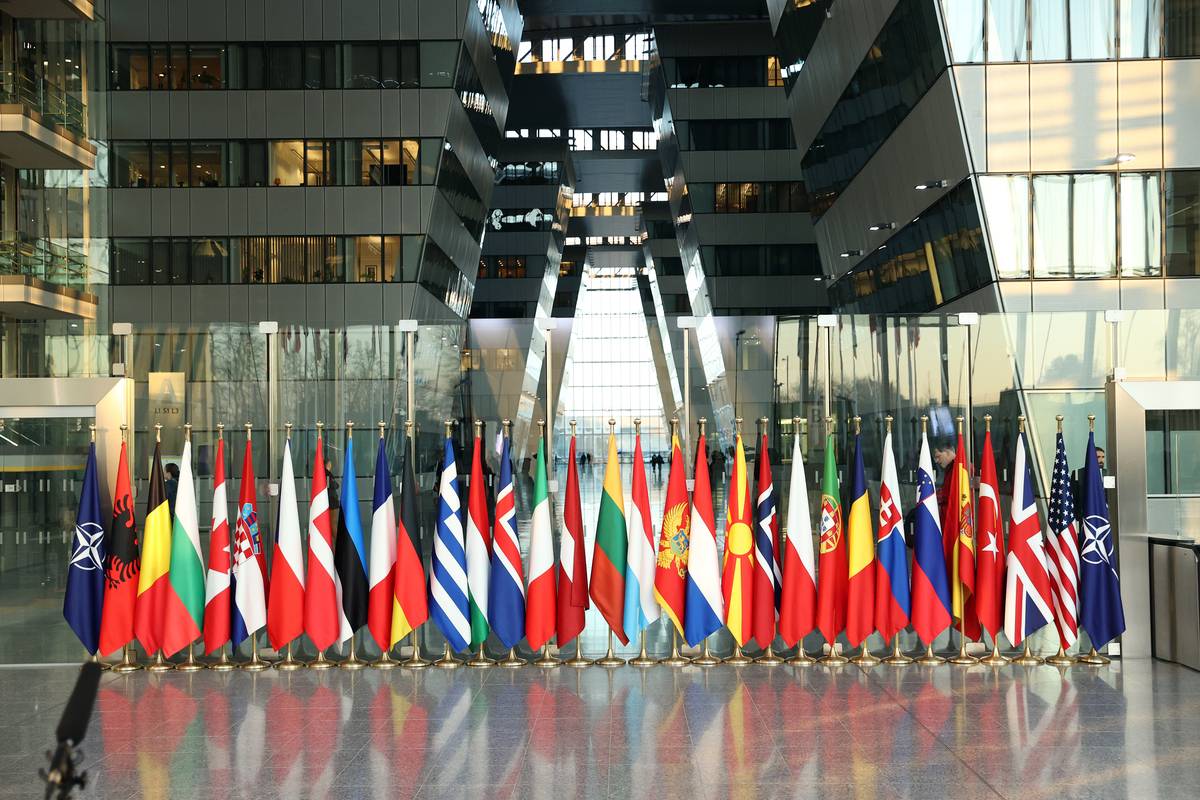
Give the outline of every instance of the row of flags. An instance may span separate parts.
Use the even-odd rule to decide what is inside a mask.
[[[63,614],[89,652],[113,653],[136,638],[150,654],[172,655],[203,636],[205,653],[239,644],[265,627],[272,647],[280,650],[304,633],[321,652],[366,627],[379,649],[390,650],[430,617],[455,652],[480,647],[492,632],[510,649],[524,638],[535,651],[554,639],[563,647],[583,631],[585,610],[593,603],[623,645],[663,615],[690,646],[727,627],[737,645],[794,646],[815,629],[831,644],[843,633],[854,648],[876,631],[888,640],[909,625],[926,645],[955,623],[970,640],[1003,632],[1014,646],[1053,621],[1063,649],[1075,644],[1081,626],[1098,648],[1122,633],[1125,627],[1106,500],[1092,433],[1081,480],[1082,512],[1076,513],[1062,433],[1058,437],[1046,529],[1039,522],[1026,460],[1024,433],[1018,435],[1006,548],[990,429],[984,439],[977,500],[962,435],[945,481],[946,509],[940,514],[928,440],[922,433],[912,525],[912,574],[891,433],[885,437],[877,516],[871,513],[860,435],[856,434],[844,511],[832,435],[826,445],[815,553],[801,441],[794,442],[786,535],[781,537],[765,433],[761,438],[752,483],[741,435],[737,435],[726,505],[723,552],[718,550],[704,434],[700,431],[691,496],[679,439],[673,435],[668,485],[657,537],[653,528],[640,434],[636,436],[629,504],[623,493],[615,435],[611,434],[590,566],[585,547],[574,437],[570,441],[559,558],[556,564],[544,441],[538,441],[526,577],[517,532],[510,440],[503,437],[494,519],[489,517],[480,438],[477,432],[464,511],[452,438],[447,434],[438,488],[436,529],[428,583],[421,558],[412,459],[404,458],[398,519],[383,437],[376,458],[369,553],[359,512],[352,437],[347,438],[336,535],[331,525],[329,493],[320,434],[314,459],[305,569],[290,442],[284,445],[277,537],[269,579],[258,526],[251,439],[247,436],[232,538],[227,517],[224,439],[218,441],[208,568],[202,566],[189,438],[184,447],[174,519],[168,510],[159,447],[155,447],[142,540],[138,540],[123,443],[110,529],[101,527],[94,446],[89,450]]]

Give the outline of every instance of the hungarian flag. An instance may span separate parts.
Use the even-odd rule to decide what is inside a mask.
[[[169,584],[169,574],[171,543],[171,517],[166,496],[160,449],[161,445],[156,442],[148,491],[146,521],[134,617],[134,630],[136,637],[148,654],[154,654],[162,648],[167,618],[176,609],[172,608],[173,599]]]
[[[615,434],[610,432],[605,476],[601,498],[593,553],[590,589],[592,599],[621,643],[628,644],[628,638],[624,630],[623,621],[626,558],[628,546],[620,472]]]
[[[989,429],[985,434],[981,466],[978,508],[978,540],[980,544],[976,569],[975,603],[978,620],[994,640],[999,634],[1003,626],[1003,593],[1005,574],[1006,552],[999,508],[999,493],[991,433]]]
[[[908,624],[911,605],[907,548],[904,540],[903,521],[897,472],[890,428],[885,436],[880,492],[879,525],[876,543],[875,627],[886,640],[890,640]]]
[[[272,579],[270,583],[267,622],[268,637],[272,647],[278,651],[301,635],[304,629],[304,577],[303,552],[289,436],[285,441],[280,486],[277,532],[273,560]]]
[[[679,439],[673,435],[670,469],[659,540],[654,585],[655,598],[681,636],[684,629],[684,613],[689,546],[690,516],[689,501],[686,484],[686,471]]]
[[[162,644],[164,655],[173,655],[200,637],[204,611],[205,579],[204,564],[200,548],[197,505],[192,465],[191,443],[189,438],[184,445],[177,491],[171,546],[169,574],[169,613],[166,618]]]
[[[251,441],[247,435],[235,522],[231,576],[233,603],[231,638],[235,648],[266,625],[266,601],[267,591],[265,566],[257,515],[257,507]]]
[[[589,606],[588,576],[577,468],[576,439],[572,434],[569,448],[567,481],[564,500],[563,518],[564,530],[560,540],[560,557],[558,574],[556,636],[558,647],[562,646],[576,637],[583,630],[586,610]]]
[[[874,619],[875,603],[875,535],[872,529],[870,503],[867,494],[861,434],[856,434],[850,494],[850,505],[847,523],[847,553],[849,569],[846,633],[851,647],[858,647],[875,629]]]
[[[225,453],[223,438],[219,438],[217,446],[209,548],[205,588],[203,631],[205,652],[211,654],[230,641],[231,611],[231,555],[227,508]]]
[[[786,647],[794,646],[816,627],[817,589],[808,493],[800,437],[797,433],[794,438],[787,516],[779,631]]]
[[[539,441],[534,478],[529,553],[529,580],[527,592],[525,631],[530,648],[537,650],[549,642],[555,633],[556,613],[556,592],[553,536],[543,437]],[[565,551],[569,534],[563,537]]]
[[[406,636],[426,621],[429,615],[425,578],[420,548],[416,488],[413,472],[411,447],[407,447],[401,481],[400,511],[393,585],[393,600],[389,646],[394,647]]]
[[[394,599],[393,577],[397,548],[397,531],[391,479],[387,458],[386,440],[380,435],[375,468],[369,568],[368,617],[367,625],[373,639],[383,652],[387,652],[391,645],[391,617]]]
[[[767,437],[764,432],[760,440],[757,456],[757,500],[755,510],[755,528],[754,532],[756,563],[754,590],[754,621],[753,636],[763,648],[770,646],[774,640],[782,599],[782,574],[780,560],[780,538],[775,496],[771,471]]]
[[[337,537],[334,541],[334,567],[340,589],[339,642],[348,641],[367,621],[367,600],[368,590],[365,551],[354,462],[352,437],[348,432],[345,446]]]
[[[706,459],[707,453],[705,438],[702,433],[698,438],[694,473],[694,486],[690,516],[685,595],[684,636],[688,645],[697,646],[722,626],[724,609],[715,535],[715,519],[712,506],[711,483]]]
[[[105,586],[105,533],[100,518],[101,514],[94,441],[89,448],[76,520],[72,550],[69,561],[63,611],[64,617],[87,651],[96,654],[99,642]]]
[[[734,463],[731,472],[726,507],[726,520],[721,582],[726,624],[736,643],[742,647],[749,641],[753,633],[754,541],[751,527],[753,523],[749,481],[742,438],[739,432],[736,438]]]
[[[839,495],[840,491],[835,454],[834,436],[830,433],[827,437],[822,483],[819,537],[819,573],[817,616],[817,625],[826,641],[832,647],[838,634],[846,627],[848,590],[848,558],[843,533],[843,524]]]
[[[914,550],[911,585],[911,623],[921,642],[929,646],[951,623],[951,597],[941,530],[938,516],[937,495],[933,479],[933,469],[927,435],[923,432],[917,472],[917,501],[914,513]]]
[[[340,590],[334,565],[333,542],[327,479],[322,438],[318,432],[315,449],[308,524],[308,567],[304,597],[304,631],[320,653],[337,641],[339,626],[338,598]]]
[[[627,533],[628,538],[624,614],[624,628],[628,636],[633,636],[658,619],[660,612],[654,597],[654,582],[656,562],[656,554],[640,433],[635,436],[635,450],[632,468],[632,484]]]
[[[465,547],[467,566],[468,603],[470,611],[471,646],[481,645],[487,638],[489,630],[488,619],[488,606],[491,548],[486,485],[484,481],[482,467],[483,444],[478,432],[474,439],[474,449],[470,480],[465,538]]]
[[[975,564],[974,535],[974,514],[969,470],[965,452],[964,440],[960,431],[957,441],[956,459],[951,466],[948,478],[947,505],[942,525],[943,549],[949,569],[953,619],[962,625],[967,639],[974,640],[979,639],[980,631],[974,607]]]
[[[501,457],[499,491],[496,498],[495,519],[488,591],[489,624],[505,647],[512,648],[525,636],[525,585],[516,526],[516,519],[509,437],[504,436]]]

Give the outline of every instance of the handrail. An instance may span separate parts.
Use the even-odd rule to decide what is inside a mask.
[[[79,290],[88,290],[88,268],[86,252],[81,248],[69,245],[65,246],[50,240],[20,238],[0,240],[0,275],[20,275],[34,277],[55,284]]]
[[[6,71],[0,74],[0,102],[20,104],[38,112],[47,122],[58,125],[81,136],[86,136],[86,105],[82,100],[58,86],[44,79],[36,79],[25,74]]]

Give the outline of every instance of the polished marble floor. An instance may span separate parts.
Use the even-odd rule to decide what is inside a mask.
[[[1192,798],[1200,796],[1200,674],[1175,666],[1139,660],[1103,668],[894,668],[690,667],[487,670],[293,673],[105,674],[84,752],[92,780],[82,797],[109,800],[132,798],[443,798],[450,797],[641,798],[909,797],[918,798]],[[0,798],[38,796],[36,772],[76,673],[69,667],[0,668],[0,717],[7,732],[0,753]]]

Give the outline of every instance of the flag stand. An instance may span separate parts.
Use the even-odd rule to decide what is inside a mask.
[[[900,646],[899,631],[893,636],[893,644],[892,653],[888,656],[882,659],[882,663],[892,666],[907,666],[914,663],[914,659],[903,653]]]
[[[477,651],[473,657],[466,662],[466,666],[474,668],[487,668],[495,666],[498,663],[488,658],[486,652],[486,642],[481,642]]]
[[[320,670],[325,670],[330,669],[337,665],[326,658],[324,650],[318,650],[316,659],[315,659],[307,664],[307,669]]]
[[[626,665],[626,660],[618,657],[614,654],[613,643],[613,633],[610,626],[608,634],[608,643],[607,652],[605,656],[595,661],[595,665],[610,668],[614,668]]]
[[[170,671],[174,668],[173,665],[165,661],[161,649],[156,652],[154,662],[146,668],[148,672],[155,673],[164,673]]]
[[[707,637],[702,643],[700,655],[692,659],[691,663],[697,666],[706,667],[716,666],[721,660],[711,655]]]
[[[391,647],[382,649],[380,657],[368,664],[372,669],[378,669],[389,670],[399,666],[399,662],[393,659],[390,652]]]
[[[882,660],[873,655],[868,648],[867,641],[864,639],[861,645],[859,654],[849,659],[851,663],[861,667],[871,667],[879,665]]]
[[[356,637],[353,633],[349,640],[349,646],[347,655],[342,661],[338,663],[338,667],[342,669],[353,670],[361,670],[367,666],[366,662],[357,657]]]
[[[133,648],[131,643],[124,645],[122,660],[111,667],[111,671],[117,674],[127,674],[143,669],[134,659]]]
[[[993,645],[991,653],[986,657],[979,659],[979,663],[989,666],[1002,666],[1009,663],[1010,659],[1000,654],[998,643],[998,634],[993,635]]]
[[[849,663],[849,659],[840,653],[840,646],[836,641],[830,644],[830,650],[829,654],[817,659],[822,665],[839,667]]]
[[[432,663],[432,666],[443,669],[453,669],[461,666],[461,662],[453,658],[450,649],[450,645],[446,641],[442,657]]]
[[[679,651],[678,641],[679,634],[672,623],[669,626],[672,647],[670,656],[658,662],[668,666],[683,666],[691,662],[691,660],[681,655]]]
[[[938,666],[945,663],[946,659],[938,656],[934,653],[932,643],[928,643],[925,654],[914,662],[923,666]]]
[[[495,662],[494,665],[504,668],[511,669],[516,669],[525,666],[527,662],[517,656],[515,647],[510,647],[506,657]]]
[[[540,656],[532,663],[536,666],[543,668],[553,668],[562,665],[560,661],[550,654],[548,646],[544,645],[540,649]]]
[[[649,667],[657,664],[658,660],[648,656],[647,649],[647,631],[643,628],[641,635],[640,651],[639,655],[628,662],[631,666],[642,667]]]
[[[417,627],[410,632],[411,645],[413,649],[412,657],[402,662],[401,666],[414,669],[422,669],[430,666],[431,662],[421,657]]]
[[[282,671],[294,671],[304,668],[304,663],[294,658],[293,651],[293,642],[287,642],[285,653],[285,658],[275,663],[274,667]]]
[[[1065,653],[1065,649],[1060,643],[1060,648],[1056,654],[1045,659],[1045,663],[1054,666],[1070,666],[1075,664],[1077,660]]]
[[[816,665],[817,661],[806,653],[803,641],[803,637],[801,637],[797,644],[797,654],[787,660],[783,663],[793,666],[808,667]]]
[[[1099,654],[1094,645],[1090,650],[1088,654],[1078,657],[1078,662],[1084,664],[1092,666],[1102,666],[1111,663],[1110,659]]]
[[[978,659],[967,654],[966,649],[967,638],[965,632],[965,619],[960,617],[960,646],[958,654],[948,659],[948,663],[963,666],[969,666],[979,663]]]
[[[188,653],[186,661],[182,662],[175,666],[176,670],[181,672],[188,673],[204,670],[204,666],[195,660],[194,647],[194,642],[188,644]]]
[[[1027,637],[1026,638],[1022,655],[1011,660],[1012,664],[1024,666],[1036,666],[1044,663],[1043,659],[1033,654]]]
[[[723,663],[735,666],[744,666],[753,663],[753,659],[750,658],[743,653],[742,646],[735,641],[733,653],[729,656],[723,659]]]
[[[85,661],[98,664],[103,672],[110,670],[112,665],[101,660],[98,653],[88,653]]]
[[[253,672],[258,672],[266,669],[271,666],[268,662],[260,658],[258,645],[257,634],[250,634],[251,646],[251,657],[249,661],[243,662],[237,666],[241,669]]]
[[[581,668],[593,665],[594,661],[583,656],[582,651],[582,644],[578,636],[576,639],[576,654],[572,658],[562,662],[564,665],[577,668]]]
[[[768,643],[764,651],[761,655],[754,659],[755,663],[771,666],[784,664],[784,659],[774,653],[773,646],[773,642]]]
[[[233,670],[235,666],[229,658],[228,644],[223,644],[220,649],[220,656],[217,661],[209,663],[207,668],[214,671],[225,672]]]

